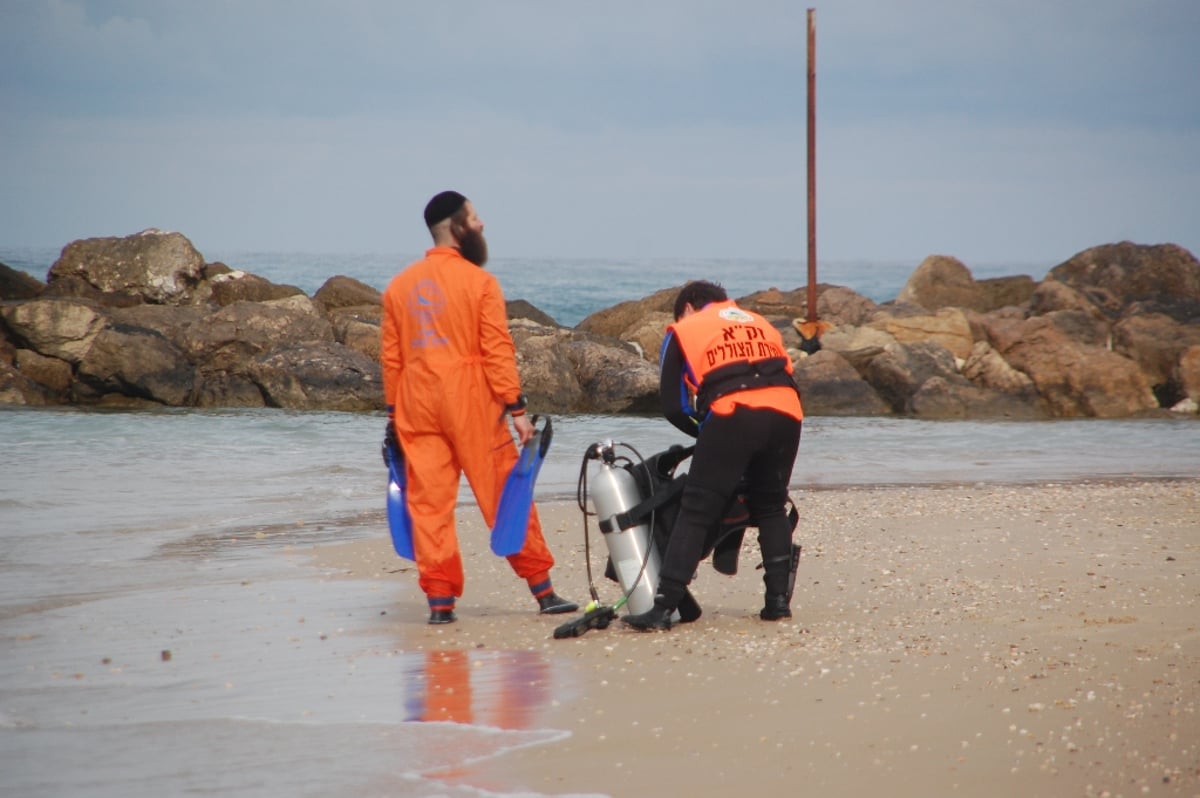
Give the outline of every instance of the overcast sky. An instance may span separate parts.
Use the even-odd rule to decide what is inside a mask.
[[[453,187],[475,200],[495,256],[806,258],[806,4],[782,0],[454,0],[0,0],[0,246],[60,246],[82,237],[126,235],[151,226],[185,233],[201,251],[420,252],[429,244],[420,211],[433,192]],[[1200,255],[1200,3],[1195,0],[830,0],[816,7],[818,255],[824,259],[913,260],[941,252],[968,263],[1056,264],[1085,248],[1110,242],[1177,243]]]

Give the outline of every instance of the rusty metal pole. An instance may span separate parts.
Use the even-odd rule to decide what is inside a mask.
[[[806,320],[810,323],[817,322],[816,208],[815,141],[816,132],[815,119],[815,9],[809,8],[807,12],[807,280],[807,313]]]

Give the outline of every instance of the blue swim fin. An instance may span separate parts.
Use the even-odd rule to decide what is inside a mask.
[[[407,503],[405,463],[403,451],[393,442],[384,444],[384,455],[388,466],[389,478],[387,492],[387,512],[389,527],[395,552],[400,556],[415,561],[412,531],[412,522]]]
[[[544,425],[525,443],[507,479],[502,492],[490,541],[492,551],[499,556],[508,556],[519,552],[524,544],[532,507],[535,482],[552,440],[552,425],[548,416]]]

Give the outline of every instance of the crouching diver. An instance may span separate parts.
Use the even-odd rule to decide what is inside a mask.
[[[674,304],[675,323],[669,327],[661,350],[660,397],[665,417],[676,427],[697,438],[677,517],[665,550],[653,609],[621,618],[624,623],[642,631],[670,629],[672,615],[684,597],[704,553],[705,541],[714,538],[724,511],[745,477],[746,502],[759,530],[758,538],[764,565],[765,602],[759,618],[772,621],[791,617],[790,603],[793,575],[792,525],[787,516],[788,487],[800,439],[803,414],[799,394],[791,375],[793,369],[780,334],[764,317],[738,307],[719,284],[698,280],[683,287]]]

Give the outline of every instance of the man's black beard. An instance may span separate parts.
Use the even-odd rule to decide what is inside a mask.
[[[487,242],[482,233],[466,229],[459,239],[459,249],[463,257],[472,263],[480,267],[484,267],[488,258]]]

